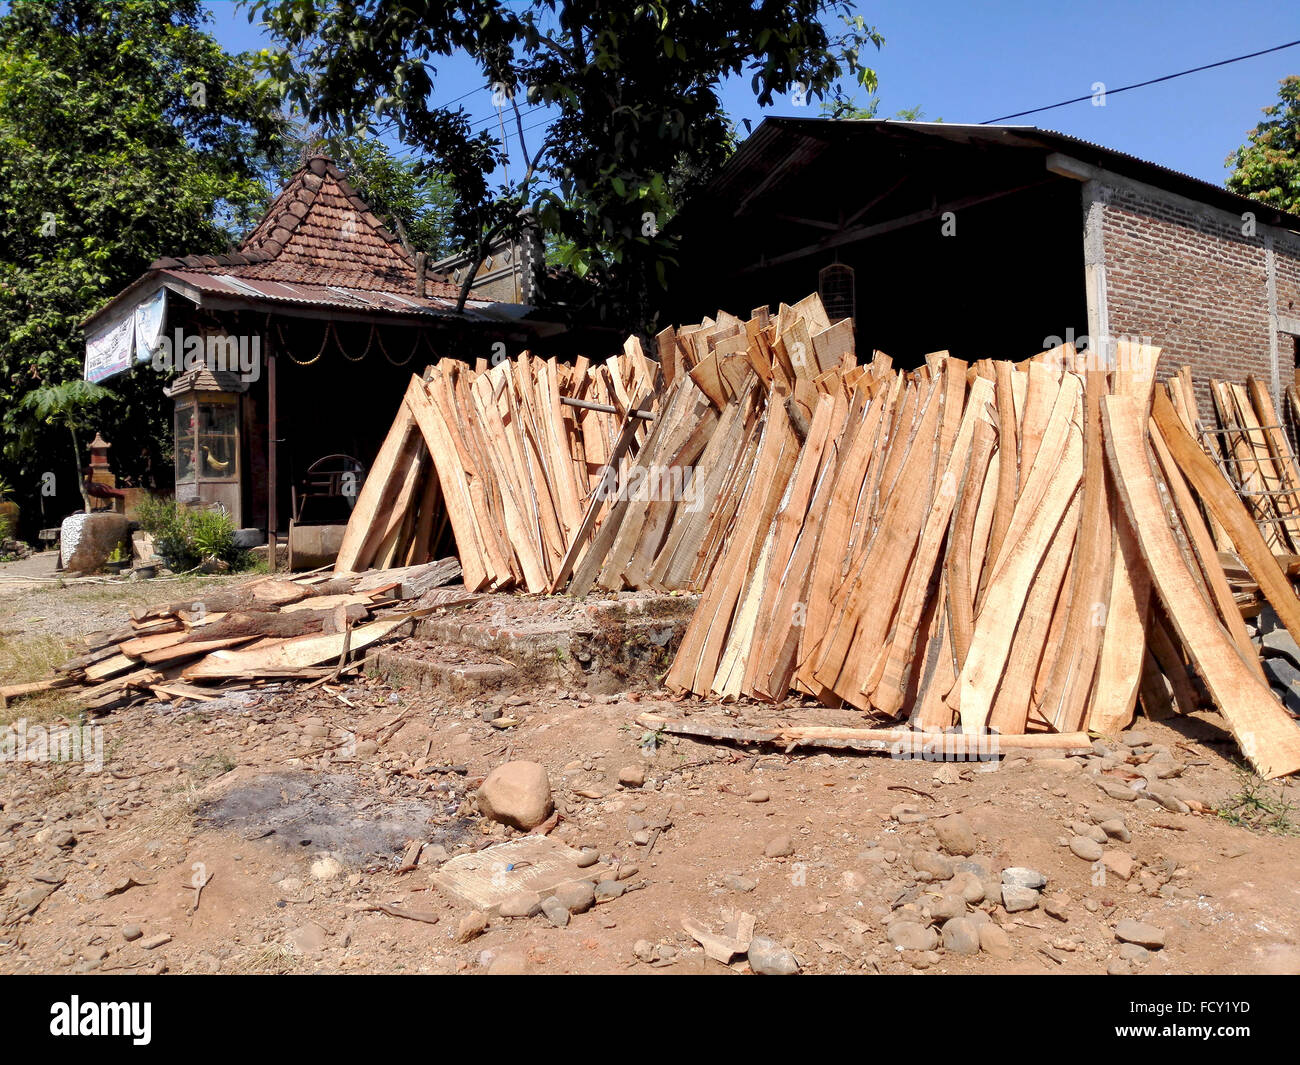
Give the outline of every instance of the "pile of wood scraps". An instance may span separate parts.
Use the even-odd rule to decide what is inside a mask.
[[[450,528],[469,591],[522,588],[535,593],[553,589],[582,528],[595,529],[599,517],[587,518],[606,471],[624,469],[649,431],[658,367],[631,341],[626,352],[595,367],[584,360],[567,366],[525,354],[489,367],[445,359],[411,381],[393,425],[357,497],[336,564],[338,573],[422,560],[441,543],[443,528]]]
[[[415,619],[475,597],[460,587],[442,587],[460,576],[459,562],[452,558],[417,566],[347,575],[315,574],[292,579],[263,578],[206,595],[199,601],[184,600],[133,611],[130,623],[119,629],[92,633],[85,638],[86,652],[61,666],[52,679],[0,688],[0,701],[64,688],[75,707],[93,713],[107,712],[143,698],[210,700],[219,696],[211,685],[274,679],[307,679],[334,676],[371,644],[409,634]]]

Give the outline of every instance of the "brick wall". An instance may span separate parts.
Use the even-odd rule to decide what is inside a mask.
[[[1145,335],[1162,348],[1161,377],[1167,376],[1186,364],[1192,368],[1201,416],[1213,424],[1213,408],[1207,388],[1210,377],[1240,381],[1253,374],[1269,389],[1273,385],[1264,226],[1258,226],[1255,236],[1242,235],[1242,221],[1220,210],[1195,205],[1173,196],[1124,186],[1107,186],[1103,194],[1102,233],[1106,270],[1109,331],[1113,336]],[[1283,316],[1300,313],[1287,310],[1289,303],[1300,309],[1300,243],[1285,234],[1274,233],[1278,311]],[[1287,341],[1280,344],[1280,361],[1285,363],[1293,349]],[[1283,386],[1290,382],[1291,366],[1281,365]]]

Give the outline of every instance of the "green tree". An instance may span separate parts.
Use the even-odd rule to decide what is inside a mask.
[[[90,428],[89,417],[103,401],[117,398],[109,389],[84,380],[74,379],[59,384],[42,386],[27,393],[20,403],[40,422],[51,425],[60,425],[69,430],[72,442],[74,466],[78,473],[77,483],[86,511],[90,511],[90,502],[81,473],[83,466],[79,430]]]
[[[1266,119],[1249,132],[1249,142],[1236,150],[1225,162],[1234,171],[1227,181],[1228,189],[1286,211],[1300,214],[1300,76],[1292,75],[1281,80],[1278,102],[1262,109]]]
[[[283,47],[265,58],[272,76],[309,120],[349,131],[366,126],[389,129],[419,152],[425,164],[447,175],[457,196],[451,219],[458,244],[479,259],[497,236],[517,228],[521,210],[530,207],[576,274],[596,273],[612,309],[633,322],[647,323],[652,285],[662,283],[673,249],[663,227],[680,205],[725,162],[735,138],[718,93],[723,79],[747,75],[760,107],[785,96],[797,103],[821,99],[847,76],[871,92],[877,79],[864,61],[866,48],[882,40],[847,1],[656,0],[615,4],[598,0],[471,0],[455,5],[419,0],[398,5],[375,0],[258,0],[250,17],[261,17]],[[463,52],[474,58],[502,113],[505,136],[519,143],[527,171],[513,182],[490,180],[508,157],[500,129],[473,129],[467,109],[435,92],[439,59]],[[540,107],[554,117],[541,143],[527,144],[523,114]]]
[[[53,432],[21,398],[36,389],[81,378],[84,352],[81,322],[162,255],[222,251],[264,208],[268,191],[258,175],[258,161],[272,155],[283,125],[278,96],[256,77],[249,57],[230,56],[203,27],[206,16],[197,0],[57,0],[51,3],[14,4],[0,18],[0,470],[15,484],[20,498],[33,499],[41,473],[55,468],[59,485],[76,483],[49,434]],[[170,435],[168,405],[160,393],[161,377],[143,366],[114,381],[119,396],[103,429],[111,435],[118,472],[141,479],[160,466]]]

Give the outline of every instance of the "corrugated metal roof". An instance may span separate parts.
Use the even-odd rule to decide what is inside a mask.
[[[163,279],[172,279],[205,295],[353,311],[381,311],[405,316],[415,314],[437,317],[458,317],[488,321],[495,316],[481,314],[492,304],[479,300],[467,300],[463,314],[457,314],[454,300],[438,297],[421,298],[374,290],[364,290],[335,285],[320,285],[235,277],[185,270],[160,270]]]

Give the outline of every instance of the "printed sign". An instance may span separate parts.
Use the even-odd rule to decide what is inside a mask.
[[[161,288],[156,294],[137,305],[134,310],[109,329],[87,339],[84,379],[93,382],[100,382],[131,367],[133,352],[135,362],[151,362],[154,348],[165,327],[166,292]]]
[[[95,336],[87,337],[84,379],[91,382],[98,382],[130,368],[135,335],[135,319],[133,314],[127,316],[112,328]]]

